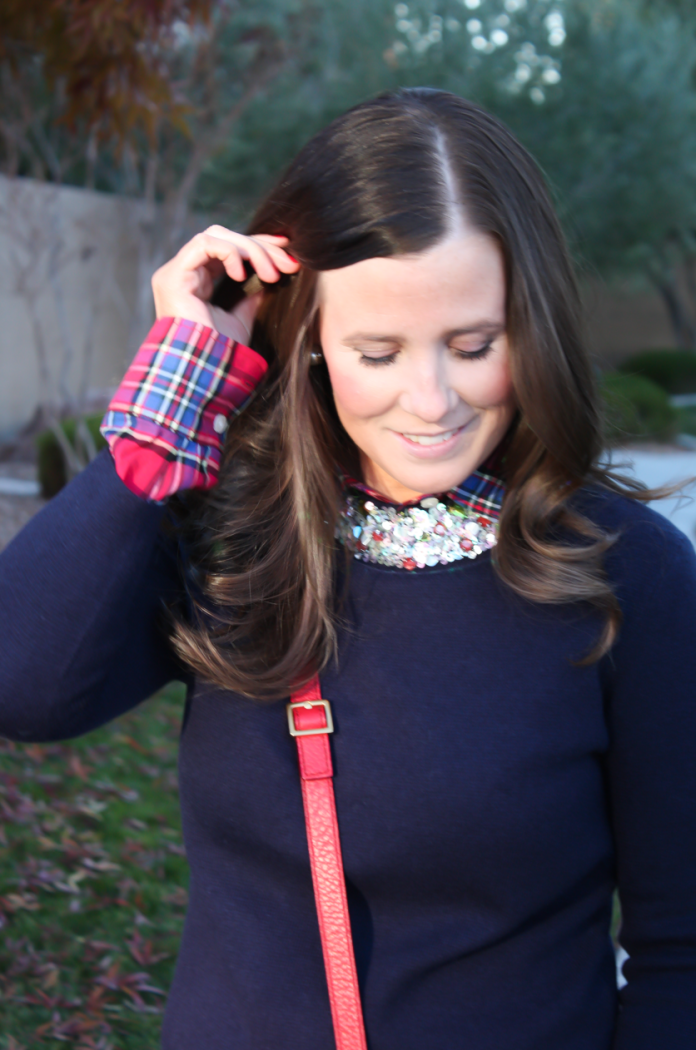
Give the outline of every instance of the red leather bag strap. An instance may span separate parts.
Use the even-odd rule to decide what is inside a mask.
[[[287,708],[290,733],[296,738],[311,870],[336,1044],[337,1050],[367,1050],[363,1018],[354,955],[333,786],[333,769],[328,735],[334,731],[329,702],[321,698],[319,679],[315,677],[309,684],[293,694]]]

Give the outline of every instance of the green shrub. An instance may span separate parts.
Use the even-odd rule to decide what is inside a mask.
[[[52,498],[64,487],[68,479],[68,473],[63,452],[53,431],[49,429],[39,434],[36,439],[37,451],[38,479],[41,486],[42,496],[47,499]],[[99,430],[102,414],[83,417],[98,451],[107,446]],[[61,426],[69,442],[74,448],[78,418],[70,417],[61,421]]]
[[[681,407],[677,409],[679,421],[678,428],[679,433],[691,435],[696,437],[696,406],[690,406],[688,407]]]
[[[685,350],[650,350],[633,356],[622,363],[619,369],[622,373],[641,376],[655,383],[671,394],[696,393],[696,352]]]
[[[649,439],[664,441],[673,439],[678,428],[680,414],[670,403],[668,395],[663,388],[650,380],[639,375],[612,372],[603,374],[601,381],[601,389],[605,404],[606,438],[611,443],[618,443],[627,439]]]

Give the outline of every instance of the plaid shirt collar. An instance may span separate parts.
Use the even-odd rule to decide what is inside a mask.
[[[505,487],[500,475],[505,456],[507,442],[505,438],[484,463],[458,486],[445,494],[452,501],[470,509],[476,514],[484,515],[494,520],[499,517],[505,491]],[[345,487],[355,489],[383,503],[388,503],[400,508],[417,505],[422,499],[429,495],[442,495],[425,493],[417,499],[402,503],[392,500],[361,482],[345,474],[341,474],[342,482]]]

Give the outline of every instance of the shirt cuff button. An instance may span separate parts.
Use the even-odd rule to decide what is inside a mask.
[[[218,414],[214,417],[213,424],[213,429],[218,434],[224,434],[228,426],[227,418],[222,414]]]

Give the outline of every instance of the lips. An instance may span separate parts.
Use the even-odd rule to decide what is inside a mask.
[[[462,426],[435,434],[414,434],[395,431],[393,432],[404,449],[417,458],[438,458],[449,455],[457,448],[460,437],[467,428],[468,424],[463,424]]]

